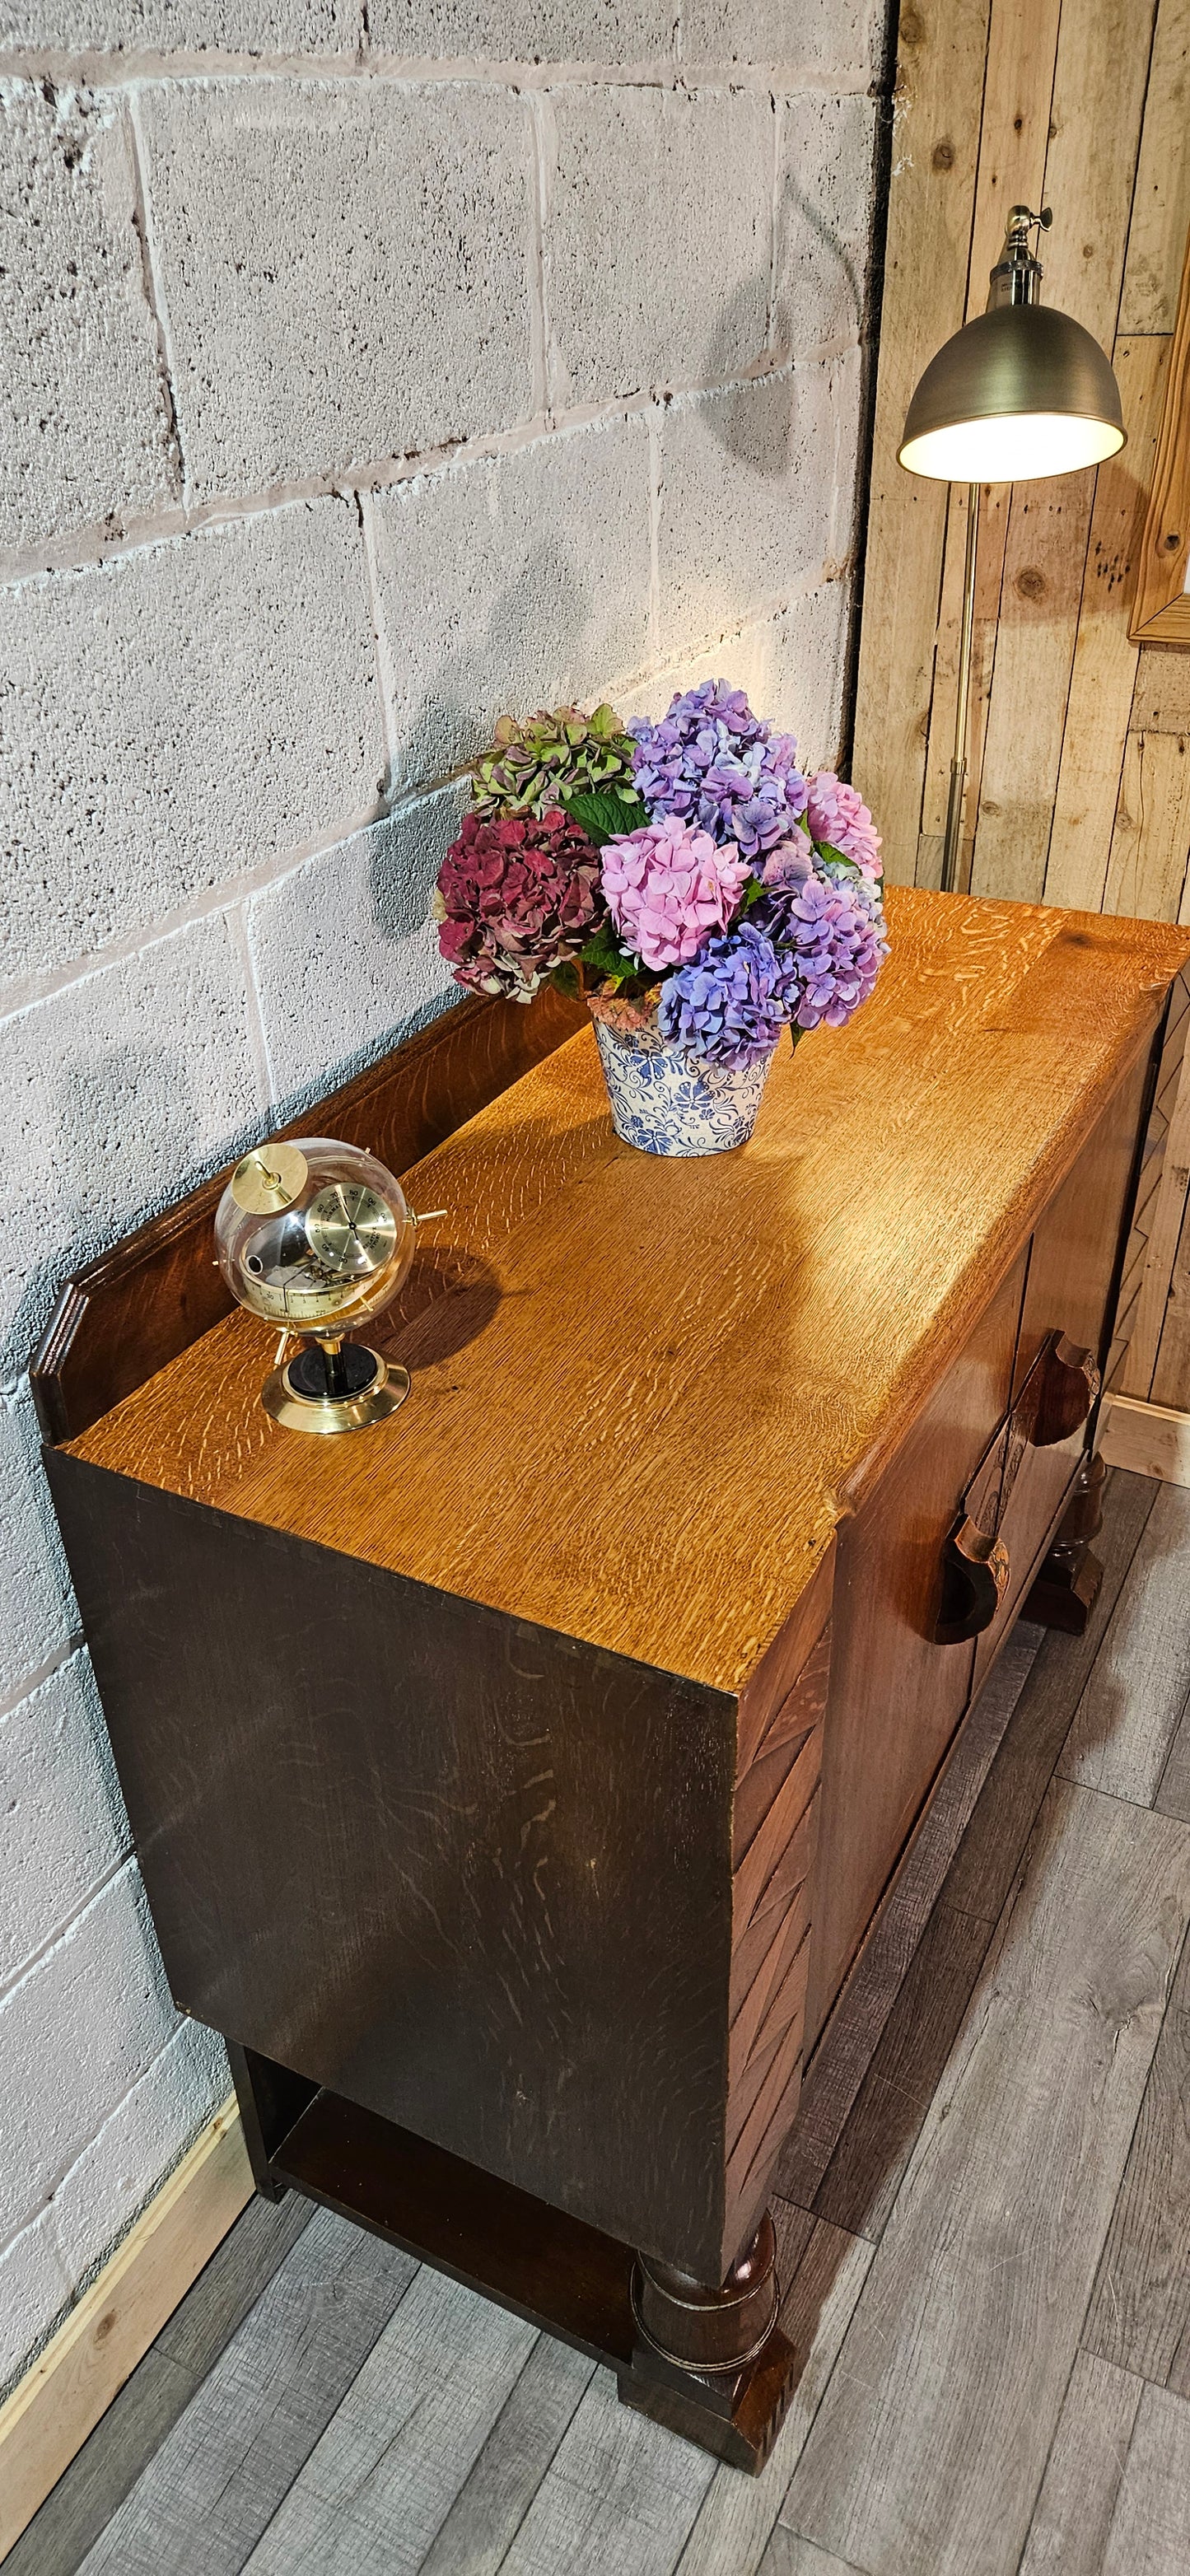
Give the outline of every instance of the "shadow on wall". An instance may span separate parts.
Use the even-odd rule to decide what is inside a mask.
[[[465,791],[465,767],[482,747],[475,720],[490,692],[492,671],[505,663],[510,673],[528,673],[532,703],[562,703],[568,694],[583,694],[572,672],[550,677],[549,662],[558,670],[566,635],[580,636],[592,607],[592,594],[573,558],[553,540],[533,563],[507,582],[489,608],[482,629],[448,648],[407,729],[399,793],[429,794],[462,771],[460,802]],[[398,866],[393,836],[374,832],[369,857],[372,919],[381,936],[394,944],[408,939],[428,923],[438,867],[459,822],[454,811],[438,839],[428,835],[416,873]],[[552,612],[545,638],[537,594],[545,594]],[[527,702],[514,708],[521,716],[534,710]],[[510,677],[510,696],[524,694]],[[420,1017],[428,1019],[438,1014],[429,1006]]]
[[[263,1116],[256,1098],[245,1102],[244,1117],[213,1142],[196,1161],[193,1140],[202,1127],[191,1097],[191,1070],[182,1041],[174,1048],[147,1037],[143,1043],[98,1047],[59,1069],[53,1087],[54,1110],[45,1128],[57,1138],[53,1162],[39,1193],[29,1172],[23,1193],[30,1238],[23,1293],[0,1343],[0,1382],[10,1385],[24,1374],[66,1276],[234,1159],[263,1133]],[[151,1136],[156,1179],[147,1193],[138,1180],[147,1163],[146,1130]],[[123,1176],[132,1159],[138,1168],[138,1179],[125,1191]]]

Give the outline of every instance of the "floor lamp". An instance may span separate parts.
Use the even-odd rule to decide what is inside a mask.
[[[969,493],[955,735],[941,879],[943,891],[955,888],[966,791],[971,661],[980,488],[985,483],[1034,479],[1095,466],[1125,445],[1119,390],[1111,366],[1095,339],[1072,317],[1040,304],[1041,267],[1030,247],[1030,234],[1053,221],[1049,208],[1035,216],[1025,205],[1011,208],[1001,257],[991,272],[987,310],[949,339],[928,365],[912,398],[898,455],[901,464],[915,474],[969,485]]]

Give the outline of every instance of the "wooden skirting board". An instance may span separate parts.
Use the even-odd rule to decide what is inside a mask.
[[[216,2114],[0,2410],[0,2560],[6,2555],[100,2419],[252,2195],[253,2182],[236,2102],[231,2096]]]
[[[1122,1396],[1111,1396],[1105,1406],[1105,1419],[1099,1446],[1107,1465],[1183,1485],[1190,1485],[1190,1413]]]

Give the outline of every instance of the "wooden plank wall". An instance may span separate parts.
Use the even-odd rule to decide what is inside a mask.
[[[888,237],[853,771],[880,822],[892,881],[938,884],[953,732],[967,493],[905,475],[895,453],[911,391],[942,340],[983,308],[1009,205],[1052,203],[1055,223],[1042,248],[1045,299],[1075,314],[1113,355],[1130,438],[1120,459],[1091,474],[984,489],[975,624],[970,786],[961,879],[978,893],[1175,920],[1190,920],[1190,651],[1129,643],[1127,625],[1190,220],[1190,0],[905,0],[900,17]],[[1190,1408],[1190,1140],[1185,1105],[1171,1136],[1148,1242],[1173,1270],[1146,1280],[1146,1334],[1122,1383],[1130,1393]]]

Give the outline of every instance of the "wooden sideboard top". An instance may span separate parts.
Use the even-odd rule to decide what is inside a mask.
[[[1167,984],[1190,957],[1190,934],[1167,926],[890,888],[891,956],[875,995],[849,1028],[779,1048],[752,1143],[734,1155],[671,1162],[642,1155],[614,1139],[591,1030],[568,1041],[416,1166],[406,1182],[412,1204],[451,1210],[426,1236],[402,1302],[371,1336],[413,1370],[412,1397],[389,1423],[366,1433],[322,1440],[283,1432],[258,1401],[276,1337],[237,1310],[67,1446],[73,1455],[729,1692],[741,1688],[823,1561],[839,1518],[868,1489],[1019,1249],[1113,1088],[1155,1029]]]

